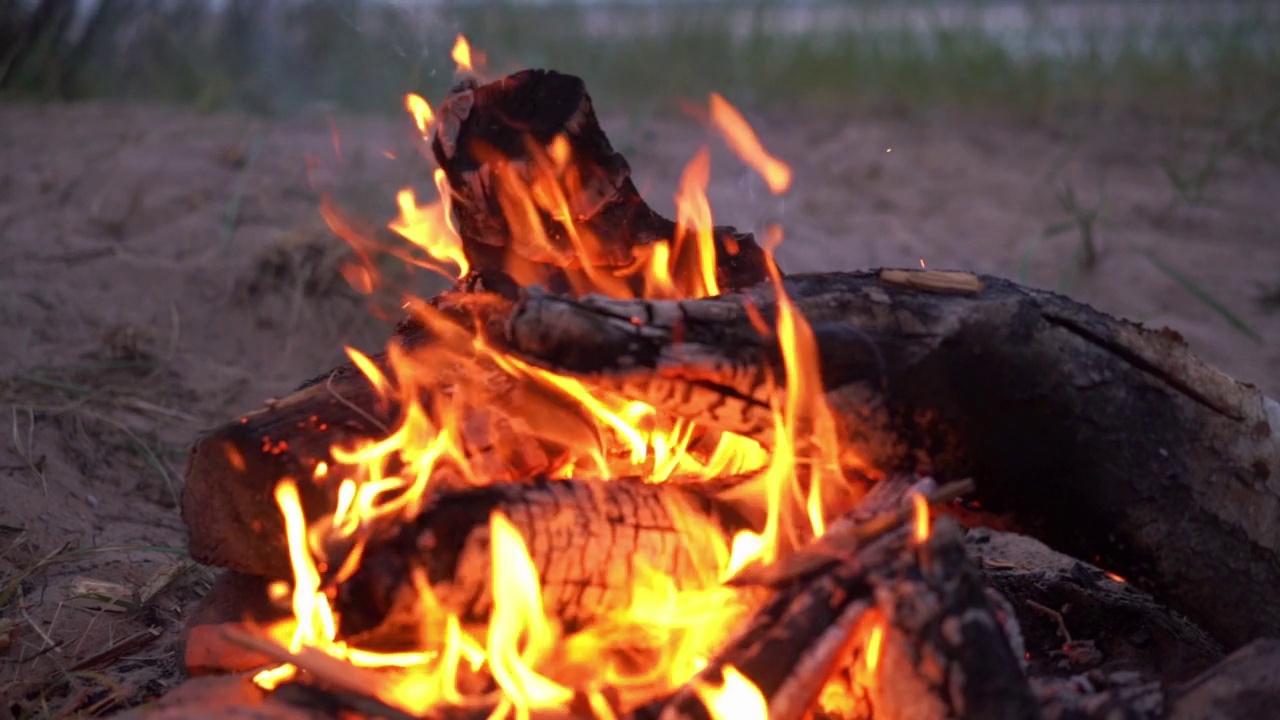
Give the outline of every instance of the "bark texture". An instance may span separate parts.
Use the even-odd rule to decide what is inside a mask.
[[[702,589],[718,583],[716,545],[750,523],[732,507],[696,490],[697,485],[651,484],[630,480],[607,481],[545,481],[528,484],[504,484],[440,495],[415,518],[385,538],[376,539],[365,548],[358,571],[339,586],[336,608],[343,618],[343,632],[350,634],[372,630],[386,622],[413,615],[421,602],[411,580],[413,570],[422,569],[436,597],[465,621],[483,622],[493,608],[490,516],[499,512],[519,531],[542,584],[544,609],[571,630],[605,613],[628,606],[638,576],[646,568],[670,577],[678,589]]]
[[[1018,528],[1073,556],[1095,560],[1189,615],[1231,648],[1261,635],[1280,634],[1280,605],[1272,601],[1280,576],[1280,405],[1196,359],[1178,335],[1117,320],[1066,298],[986,276],[977,291],[935,292],[883,282],[877,272],[790,276],[784,287],[813,328],[828,396],[843,425],[844,442],[863,462],[886,471],[922,471],[943,480],[973,476],[985,509],[1010,515]],[[769,327],[776,303],[772,287],[760,286],[739,294],[694,301],[578,300],[532,294],[517,306],[508,330],[513,348],[535,361],[641,399],[672,413],[770,442],[771,412],[768,404],[781,359]]]

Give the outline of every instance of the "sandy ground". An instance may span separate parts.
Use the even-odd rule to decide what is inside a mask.
[[[207,586],[210,574],[183,561],[184,534],[175,505],[186,446],[195,434],[339,362],[344,342],[375,351],[388,332],[336,273],[346,247],[328,234],[316,210],[315,184],[385,207],[412,166],[404,127],[394,122],[306,117],[276,123],[140,106],[10,106],[0,106],[0,559],[0,718],[105,710],[156,694],[180,679],[175,641],[186,609]],[[759,125],[770,147],[798,171],[794,191],[778,200],[721,151],[715,154],[712,199],[718,221],[743,227],[782,219],[789,234],[779,256],[786,271],[854,269],[884,265],[974,269],[1059,289],[1110,312],[1181,332],[1201,355],[1236,377],[1280,395],[1280,317],[1259,300],[1280,285],[1280,148],[1274,134],[1222,159],[1200,203],[1181,201],[1160,166],[1168,158],[1193,171],[1225,139],[1224,131],[1183,131],[1126,117],[1061,122],[1051,127],[980,117],[912,119],[884,115],[823,113],[802,124],[766,116]],[[642,191],[666,212],[679,170],[707,135],[688,119],[607,117],[604,124],[631,162]],[[1076,271],[1080,234],[1061,198],[1068,183],[1082,212],[1096,209],[1097,264]],[[1151,256],[1193,279],[1261,336],[1252,341],[1152,262]],[[114,602],[76,600],[77,577],[114,582],[128,595]]]

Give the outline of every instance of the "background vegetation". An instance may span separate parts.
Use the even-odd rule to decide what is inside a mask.
[[[192,104],[206,110],[233,108],[277,115],[318,103],[351,112],[395,112],[406,88],[438,96],[451,80],[449,48],[460,30],[467,34],[497,72],[537,64],[582,75],[597,95],[634,102],[720,90],[756,104],[855,100],[911,108],[937,105],[1000,106],[1036,113],[1070,105],[1219,111],[1263,103],[1280,90],[1280,10],[1266,2],[1104,2],[1009,0],[808,2],[592,3],[430,2],[357,0],[13,0],[0,4],[0,95],[45,99],[119,98]]]

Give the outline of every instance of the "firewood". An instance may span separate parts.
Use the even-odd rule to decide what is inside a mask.
[[[637,709],[634,718],[709,720],[709,715],[695,689],[700,684],[718,684],[729,665],[753,682],[768,702],[771,720],[799,720],[810,713],[826,681],[839,672],[854,672],[868,651],[865,621],[873,610],[881,617],[884,644],[871,680],[849,684],[855,694],[852,705],[826,711],[845,720],[864,718],[1037,718],[1039,710],[975,569],[967,561],[958,526],[944,518],[921,546],[913,543],[908,527],[880,537],[828,570],[776,591],[690,685],[671,696]]]
[[[432,154],[449,181],[453,214],[472,271],[464,286],[490,290],[514,298],[520,286],[540,285],[564,292],[573,289],[587,267],[615,271],[634,264],[656,241],[676,239],[676,224],[651,210],[632,183],[628,162],[613,149],[596,117],[591,99],[581,78],[552,71],[526,70],[482,86],[469,79],[454,87],[439,109],[439,120],[431,139]],[[574,216],[576,234],[542,208],[536,212],[540,231],[512,231],[512,222],[528,222],[523,212],[504,214],[514,194],[522,194],[557,157],[569,164],[564,174],[575,179],[566,209]],[[717,276],[722,287],[736,290],[767,278],[767,258],[750,235],[722,226],[714,232]]]
[[[814,330],[822,367],[822,379],[850,452],[884,472],[931,472],[939,481],[973,476],[983,507],[1012,516],[1020,529],[1073,556],[1094,559],[1185,613],[1229,647],[1280,630],[1280,605],[1272,601],[1280,573],[1280,405],[1195,359],[1179,336],[1117,320],[1068,299],[988,276],[976,295],[941,294],[882,285],[878,273],[835,273],[788,277],[785,288]],[[776,342],[754,324],[773,315],[774,290],[762,285],[732,296],[690,301],[578,300],[532,293],[516,306],[510,325],[510,344],[527,359],[715,428],[736,431],[770,443],[772,382],[781,375]]]
[[[506,516],[520,533],[540,577],[545,610],[570,630],[628,603],[642,565],[672,579],[677,589],[707,588],[718,582],[716,546],[741,528],[759,529],[732,506],[698,490],[699,485],[654,484],[624,479],[609,481],[552,481],[495,485],[440,495],[415,518],[386,536],[372,540],[364,550],[358,571],[339,586],[335,606],[342,618],[342,632],[347,635],[362,633],[389,622],[393,626],[420,611],[421,600],[411,578],[415,570],[423,571],[437,599],[467,622],[484,622],[493,606],[489,517],[496,511]]]
[[[399,423],[403,397],[382,397],[353,363],[347,362],[303,384],[297,391],[201,435],[193,445],[186,467],[181,514],[189,532],[189,554],[199,562],[260,576],[287,577],[290,571],[281,516],[272,494],[279,480],[288,476],[297,482],[305,515],[314,519],[333,510],[336,483],[312,477],[321,462],[331,469],[330,478],[343,476],[333,457],[332,447],[386,437]],[[494,481],[529,479],[554,467],[565,446],[590,447],[598,440],[597,427],[581,407],[551,398],[531,381],[521,382],[497,368],[468,357],[454,369],[442,358],[440,375],[418,392],[417,400],[429,408],[433,395],[449,393],[463,375],[466,391],[454,405],[459,414],[461,439],[475,470]],[[493,295],[450,292],[434,298],[430,305],[454,324],[456,332],[500,332],[510,305]],[[420,323],[406,323],[390,342],[412,352],[429,352],[444,356],[457,350]],[[539,442],[529,426],[531,420],[506,411],[509,407],[538,407],[538,422],[555,433],[542,432],[545,442]],[[391,376],[385,352],[370,357],[379,372]]]

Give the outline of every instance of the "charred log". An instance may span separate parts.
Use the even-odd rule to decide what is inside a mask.
[[[440,495],[415,518],[384,538],[374,539],[364,550],[359,570],[339,586],[336,607],[342,618],[344,635],[411,621],[421,607],[420,589],[413,584],[413,572],[422,570],[436,598],[467,622],[485,621],[493,606],[490,519],[495,512],[504,515],[521,534],[541,580],[545,611],[571,629],[613,610],[626,607],[644,568],[671,578],[678,589],[706,588],[718,583],[716,547],[734,532],[755,525],[731,506],[712,499],[694,485],[652,484],[629,480],[607,481],[543,481],[527,484],[502,484]]]
[[[840,706],[823,708],[830,716],[844,718],[1038,718],[1038,707],[978,573],[967,561],[959,527],[949,521],[942,521],[924,544],[915,545],[905,527],[851,552],[836,565],[776,591],[698,677],[672,697],[637,710],[636,718],[710,719],[698,688],[721,683],[729,665],[752,681],[768,702],[770,719],[797,720],[810,714],[829,679],[840,674],[847,689]],[[882,650],[871,649],[869,627],[878,624],[882,632]]]
[[[964,288],[913,287],[871,272],[790,276],[785,288],[814,330],[829,400],[843,425],[844,440],[866,464],[889,471],[928,471],[940,480],[973,476],[985,509],[1012,515],[1018,528],[1073,556],[1096,559],[1190,616],[1230,647],[1265,634],[1280,634],[1280,605],[1272,601],[1280,569],[1280,405],[1197,360],[1177,335],[1120,321],[1062,297],[991,277]],[[763,285],[733,296],[691,301],[574,300],[532,294],[518,306],[510,325],[511,345],[531,359],[701,423],[770,440],[771,414],[768,402],[781,361],[770,331],[757,329],[758,318],[774,315],[774,289]]]
[[[582,79],[552,71],[526,70],[482,86],[467,80],[453,89],[439,110],[439,119],[430,147],[451,188],[453,216],[473,273],[465,285],[515,297],[521,286],[540,285],[564,292],[575,290],[587,269],[614,271],[637,264],[658,240],[676,241],[678,227],[649,208],[634,186],[626,160],[613,149],[596,116]],[[750,235],[725,227],[715,230],[717,276],[722,287],[736,290],[767,278],[766,263],[770,262]],[[573,215],[575,228],[571,231],[545,207],[537,208],[537,227],[511,227],[514,220],[526,222],[526,212],[511,212],[537,183],[538,176],[561,175],[574,192],[564,199],[565,209]],[[696,253],[690,238],[688,250]],[[629,294],[638,294],[638,284]]]

